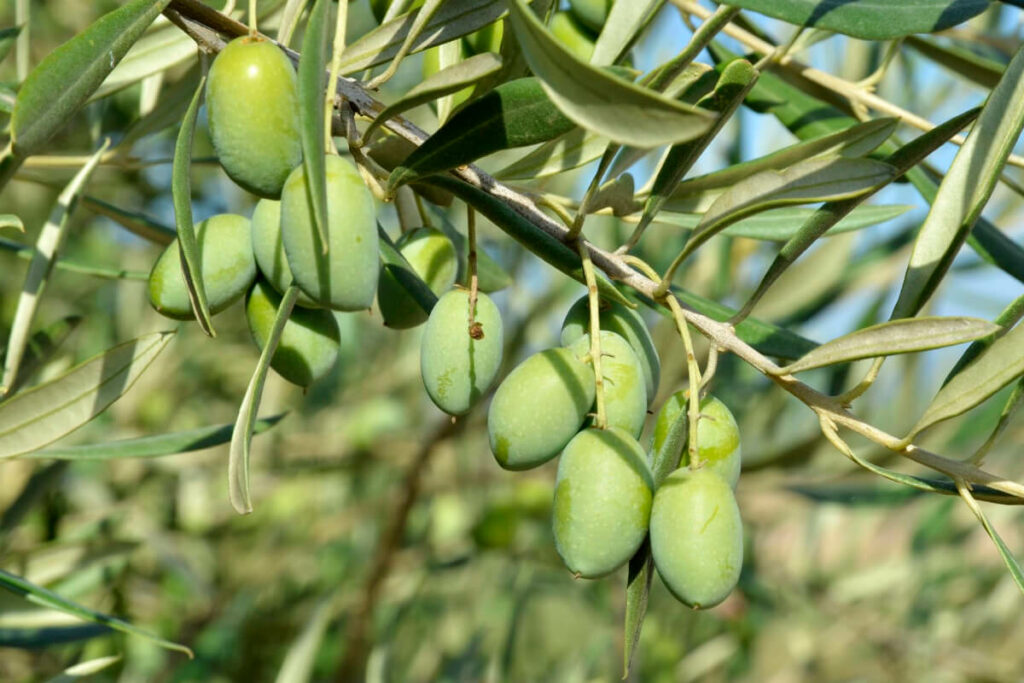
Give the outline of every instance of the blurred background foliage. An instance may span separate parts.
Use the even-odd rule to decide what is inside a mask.
[[[288,413],[277,426],[253,441],[254,514],[240,518],[227,503],[227,446],[155,459],[72,462],[13,460],[0,467],[0,566],[83,604],[114,614],[194,649],[195,660],[0,594],[0,681],[44,681],[80,660],[122,654],[96,681],[251,681],[332,680],[361,657],[372,681],[605,681],[620,677],[625,571],[602,581],[574,580],[554,552],[548,518],[556,463],[525,473],[502,472],[487,450],[484,405],[453,424],[429,402],[419,379],[418,330],[398,333],[383,328],[377,311],[339,316],[343,347],[336,370],[306,393],[271,375],[262,414]],[[723,605],[706,612],[690,612],[655,581],[632,680],[859,681],[1019,681],[1024,633],[1020,596],[992,543],[960,500],[914,493],[859,471],[825,442],[810,411],[742,363],[723,356],[712,390],[738,415],[743,439],[744,471],[737,493],[746,526],[747,558],[739,588]],[[898,289],[911,239],[928,207],[907,185],[894,185],[874,201],[915,207],[894,221],[822,242],[760,304],[754,314],[820,341],[885,318]],[[215,341],[185,323],[168,349],[123,400],[61,443],[92,443],[232,422],[258,355],[237,305],[220,316]],[[80,315],[79,325],[37,382],[134,335],[174,326],[149,308],[143,280],[160,249],[81,206],[73,217],[65,258],[129,274],[110,279],[61,270],[51,281],[39,314],[40,324]],[[482,247],[514,276],[514,285],[494,296],[509,332],[504,372],[535,350],[556,344],[561,317],[583,288],[537,261],[485,222]],[[171,226],[170,158],[176,125],[134,143],[133,161],[99,167],[88,194]],[[858,408],[865,419],[900,434],[912,425],[963,348],[893,358]],[[904,46],[879,86],[881,96],[937,122],[979,103],[987,92]],[[771,244],[722,235],[702,250],[685,274],[685,288],[733,306],[743,303],[775,251]],[[1021,286],[965,249],[931,307],[934,313],[993,318]],[[28,233],[2,237],[31,245],[61,186],[76,170],[36,162],[0,194],[0,212],[21,215]],[[743,110],[705,154],[695,172],[705,172],[785,146],[795,139],[772,117]],[[67,128],[52,149],[87,155],[100,135],[121,136],[140,112],[137,84],[87,107],[84,125]],[[34,63],[118,2],[33,1],[30,55]],[[1005,62],[1020,41],[1020,10],[995,3],[986,13],[936,39]],[[1006,395],[1002,391],[970,414],[929,431],[924,444],[951,457],[965,457],[989,435]],[[802,59],[856,81],[877,68],[886,46],[837,36],[810,47]],[[250,214],[254,202],[213,164],[199,161],[192,172],[196,220],[222,211]],[[691,33],[669,5],[633,53],[636,66],[644,70],[672,56]],[[664,364],[659,403],[684,383],[683,350],[669,320],[646,311]],[[0,251],[0,336],[6,338],[28,261]],[[1023,477],[1024,426],[1017,422],[999,440],[988,461],[1011,480]],[[1000,186],[986,213],[1018,243],[1023,239],[1020,197]],[[660,270],[679,248],[679,235],[660,223],[651,228],[639,252]],[[993,522],[1018,555],[1024,547],[1018,508],[986,506]],[[600,245],[620,244],[633,228],[613,218],[591,218],[586,233]],[[809,374],[815,386],[841,388],[867,367],[859,364]],[[380,95],[391,100],[420,79],[420,57],[414,56]],[[547,181],[550,191],[578,196],[593,166]],[[375,25],[365,0],[351,5],[350,35],[357,38]],[[166,72],[164,88],[195,76],[192,56]],[[861,454],[907,472],[896,456],[854,440]],[[792,27],[749,14],[755,25],[784,41]],[[196,135],[195,158],[213,156],[203,118]],[[432,111],[423,106],[410,116],[429,130],[437,126]],[[397,233],[394,207],[380,206],[382,224]],[[13,25],[13,2],[0,4],[0,27]],[[632,170],[641,185],[653,170],[650,158]],[[15,80],[13,59],[0,63],[0,82]],[[946,168],[956,149],[948,145],[931,159]],[[444,218],[462,228],[465,209],[452,208]],[[517,155],[486,159],[484,168],[499,169]],[[274,26],[273,3],[267,3],[265,30]]]

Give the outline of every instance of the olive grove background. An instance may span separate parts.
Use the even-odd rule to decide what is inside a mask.
[[[366,680],[610,680],[621,676],[626,572],[599,581],[573,580],[555,553],[549,528],[555,463],[522,474],[502,471],[488,452],[485,404],[453,423],[430,403],[419,378],[418,339],[422,330],[388,331],[376,311],[341,316],[342,350],[334,372],[305,393],[270,374],[260,414],[284,416],[252,443],[254,513],[239,517],[227,501],[227,445],[159,457],[68,459],[30,456],[0,462],[0,568],[74,601],[191,648],[194,659],[149,640],[81,621],[0,590],[0,681],[45,681],[78,662],[119,655],[94,680],[191,681],[335,680],[364,667]],[[721,355],[712,388],[740,420],[744,467],[737,494],[745,525],[746,559],[738,590],[722,605],[706,612],[689,612],[655,580],[631,678],[638,681],[1018,680],[1024,660],[1021,593],[996,546],[960,497],[930,494],[874,476],[846,458],[823,436],[813,412],[732,354]],[[117,210],[173,227],[170,162],[177,128],[196,79],[196,45],[163,17],[149,30],[149,53],[137,61],[163,77],[134,81],[89,105],[0,192],[0,214],[17,214],[26,230],[0,232],[0,345],[6,340],[25,278],[30,250],[61,189],[108,135],[118,144],[155,92],[182,100],[161,125],[100,163],[71,218],[69,237],[36,315],[39,327],[59,323],[62,342],[31,380],[39,383],[120,342],[147,332],[178,328],[175,338],[127,395],[55,447],[103,442],[232,424],[258,356],[239,306],[218,316],[217,339],[156,315],[147,302],[145,277],[162,247],[102,214]],[[896,44],[805,30],[790,55],[853,84],[878,73],[877,96],[937,124],[982,103],[1021,44],[1024,10],[995,1],[978,15],[937,35],[915,36]],[[753,317],[818,342],[888,319],[928,204],[909,183],[895,183],[868,201],[893,208],[886,220],[821,240],[776,283],[752,311]],[[481,218],[481,247],[511,274],[511,285],[493,296],[504,316],[507,345],[502,376],[530,353],[557,344],[561,318],[585,288],[544,263]],[[893,434],[905,434],[917,421],[967,345],[889,358],[878,380],[856,403],[857,416]],[[723,233],[702,248],[675,280],[688,291],[737,309],[756,287],[780,243]],[[965,246],[926,311],[993,319],[1022,292],[1022,272],[992,264]],[[119,2],[32,1],[27,55],[17,45],[0,64],[0,110],[9,111],[20,64],[32,65]],[[738,110],[687,177],[767,154],[798,141],[764,106]],[[250,215],[255,199],[232,183],[215,162],[202,112],[193,150],[193,211],[197,220],[222,211]],[[930,428],[917,442],[951,459],[966,459],[990,436],[1013,385],[965,415]],[[682,50],[701,18],[667,2],[633,51],[633,66],[644,73]],[[1011,241],[1024,246],[1020,168],[1010,163],[983,214]],[[663,363],[660,401],[686,384],[685,356],[672,319],[644,308]],[[1024,479],[1024,424],[1017,418],[993,444],[984,465],[1012,482]],[[681,247],[679,226],[655,221],[637,251],[661,272]],[[857,384],[872,362],[864,360],[801,374],[808,383],[833,394]],[[587,239],[608,249],[624,242],[636,222],[601,214],[586,221]],[[1019,508],[981,503],[1011,553],[1024,554]],[[860,437],[851,438],[858,455],[889,469],[933,477],[930,471]],[[579,198],[597,167],[593,164],[524,187]],[[378,98],[393,102],[423,77],[419,54],[407,58]],[[778,46],[795,34],[793,25],[745,10],[739,18]],[[377,26],[366,0],[350,4],[348,34],[352,42]],[[464,229],[466,209],[458,201],[448,210],[429,208],[432,218]],[[650,180],[660,156],[652,153],[630,169],[638,189]],[[283,3],[260,2],[260,30],[272,35]],[[959,148],[948,143],[928,158],[934,170],[946,172]],[[513,149],[480,161],[494,172],[527,152]],[[429,132],[438,126],[432,109],[420,106],[407,116]],[[394,205],[380,204],[380,222],[394,234],[399,229]],[[16,25],[15,1],[0,3],[0,28]],[[781,208],[776,224],[800,223],[808,214]],[[723,32],[717,42],[741,55],[750,48]],[[904,143],[921,132],[901,124],[895,135]],[[809,93],[850,108],[833,90]],[[704,359],[709,345],[697,334],[698,356]]]

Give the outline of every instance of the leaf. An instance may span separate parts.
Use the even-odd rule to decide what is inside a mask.
[[[78,624],[70,626],[52,626],[38,625],[26,628],[6,627],[0,627],[0,647],[31,649],[46,647],[85,640],[108,634],[110,630],[105,626],[98,624]]]
[[[990,346],[1000,335],[996,332],[971,344],[958,360],[944,380],[943,384],[947,383],[970,362]],[[1002,332],[1008,331],[1019,321],[1024,317],[1024,293],[1002,310],[993,322],[1000,327]]]
[[[1024,373],[1024,323],[1017,326],[998,339],[986,350],[975,358],[941,388],[931,402],[918,422],[906,437],[908,441],[925,429],[941,421],[963,413],[979,404]]]
[[[10,458],[34,451],[79,428],[101,412],[128,390],[173,337],[174,332],[160,332],[146,335],[112,348],[76,366],[61,376],[14,396],[0,404],[0,459]]]
[[[573,129],[575,125],[554,106],[538,79],[530,77],[504,83],[462,108],[393,171],[388,181],[388,189],[392,192],[401,185],[472,162],[482,157],[501,150],[544,142]]]
[[[97,198],[87,195],[83,195],[80,200],[83,207],[97,214],[108,218],[138,236],[161,245],[167,245],[173,242],[177,236],[176,231],[143,214],[124,210]]]
[[[504,0],[446,0],[426,24],[409,52],[411,54],[467,35],[497,20],[504,14],[506,9]],[[397,55],[414,22],[419,9],[385,23],[346,48],[340,59],[341,74],[349,75],[389,61]]]
[[[52,448],[31,452],[20,457],[27,459],[78,460],[106,460],[128,458],[153,458],[200,450],[230,442],[234,424],[222,424],[179,432],[101,443]],[[265,433],[285,416],[282,414],[255,421],[253,434]]]
[[[602,66],[617,63],[627,52],[664,4],[664,0],[633,0],[631,1],[612,4],[606,21],[596,42],[590,61],[594,65]]]
[[[980,522],[988,535],[995,544],[1011,575],[1019,590],[1024,593],[1024,571],[1010,550],[975,500],[968,485],[959,481],[958,488],[962,498]]]
[[[40,232],[19,298],[11,328],[0,386],[0,397],[10,392],[17,378],[19,367],[28,341],[33,320],[40,300],[66,236],[68,221],[77,203],[78,196],[111,143],[107,138],[102,145],[76,174],[60,194],[47,222]]]
[[[682,456],[686,449],[688,437],[688,411],[685,406],[678,413],[669,426],[664,438],[661,442],[653,444],[654,449],[651,455],[651,470],[655,490],[657,490],[668,476],[680,467]]]
[[[12,228],[20,232],[24,233],[25,231],[24,225],[19,216],[12,214],[0,214],[0,229],[8,228]]]
[[[156,17],[168,5],[170,0],[135,0],[103,16],[83,31],[47,55],[28,76],[19,91],[11,121],[11,135],[15,154],[26,157],[39,151],[53,135],[67,124]]]
[[[987,89],[993,89],[997,84],[1004,70],[1005,64],[979,56],[968,50],[954,46],[941,45],[933,39],[920,36],[908,36],[903,43],[913,48],[928,58],[954,72],[971,80]]]
[[[77,679],[94,675],[118,662],[122,659],[122,655],[112,655],[96,658],[81,662],[67,668],[59,675],[49,679],[47,683],[68,683]]]
[[[7,56],[14,45],[21,30],[21,26],[16,26],[0,29],[0,62]]]
[[[137,41],[89,99],[96,100],[136,83],[151,75],[163,72],[195,57],[197,51],[195,41],[175,26],[171,26],[145,36]]]
[[[380,256],[382,263],[382,269],[387,270],[425,313],[429,314],[437,301],[437,297],[395,246],[383,228],[378,223],[378,233],[380,240]]]
[[[206,80],[205,74],[198,84],[176,138],[172,170],[172,196],[182,272],[194,314],[203,332],[212,337],[216,336],[212,323],[201,267],[202,257],[198,244],[193,223],[191,201],[192,197],[190,173],[193,135]]]
[[[827,0],[730,0],[730,4],[757,12],[792,24],[836,32],[868,40],[887,40],[912,34],[937,32],[963,22],[983,12],[989,5],[989,0],[903,0],[894,3],[887,0],[858,0],[851,2]]]
[[[333,610],[332,602],[328,597],[320,601],[306,622],[299,635],[289,647],[274,683],[307,683],[311,678],[323,638],[330,623]]]
[[[320,244],[326,254],[328,242],[325,154],[325,96],[326,78],[325,71],[328,55],[328,14],[329,0],[316,0],[308,18],[297,71],[300,124],[300,135],[308,199]]]
[[[49,325],[33,334],[26,346],[19,373],[11,388],[11,393],[15,392],[34,376],[35,372],[47,363],[71,333],[75,330],[82,320],[82,316],[67,316]]]
[[[253,511],[251,500],[249,482],[249,467],[250,449],[263,389],[270,366],[270,362],[276,352],[283,331],[299,293],[297,286],[291,285],[284,293],[272,326],[240,406],[238,416],[234,425],[230,444],[228,473],[229,483],[229,495],[232,506],[240,514],[247,514]]]
[[[503,180],[528,180],[546,177],[579,167],[600,158],[608,144],[608,140],[590,131],[577,127],[564,134],[541,145],[523,157],[495,173],[494,177]]]
[[[977,220],[994,189],[1000,173],[1024,126],[1024,49],[1020,49],[1009,64],[999,84],[990,94],[967,141],[960,147],[916,239],[898,299],[892,314],[892,318],[911,317],[925,304],[943,278],[969,232]]]
[[[141,637],[167,649],[183,652],[191,659],[194,655],[190,649],[182,645],[161,638],[120,619],[106,615],[65,599],[57,594],[20,577],[0,569],[0,587],[23,597],[32,603],[60,611],[90,622],[97,623],[127,634]]]
[[[604,136],[617,143],[641,147],[651,147],[682,142],[703,134],[714,122],[712,115],[616,77],[607,72],[580,61],[556,40],[533,13],[519,0],[509,0],[509,22],[515,33],[526,60],[534,74],[541,79],[545,92],[566,116],[581,126]]]
[[[578,252],[553,236],[539,229],[507,203],[475,187],[447,175],[434,175],[425,181],[452,193],[476,209],[507,234],[552,266],[581,283],[586,284]],[[634,307],[632,303],[598,272],[597,283],[599,291],[604,298]]]
[[[923,317],[890,321],[864,328],[825,343],[791,364],[782,368],[775,374],[783,375],[860,359],[921,351],[969,342],[997,331],[999,327],[983,319],[964,317]]]
[[[650,589],[653,576],[653,559],[650,549],[649,540],[645,540],[641,547],[630,561],[627,578],[623,657],[623,679],[628,678],[634,653],[638,644],[643,622],[646,614]]]
[[[803,207],[783,207],[752,215],[729,226],[721,232],[726,235],[766,241],[784,242],[794,237],[805,222],[815,215],[817,210]],[[863,205],[854,208],[824,233],[825,237],[862,229],[897,218],[914,207],[910,205]],[[655,223],[663,223],[692,230],[700,222],[702,214],[663,212],[655,219]]]
[[[193,67],[182,77],[172,84],[162,88],[159,98],[154,109],[130,125],[121,139],[117,142],[117,148],[125,150],[130,149],[135,143],[149,135],[160,132],[169,127],[180,125],[199,81],[201,69]]]
[[[370,124],[363,135],[363,140],[368,140],[375,129],[391,118],[409,109],[458,91],[475,83],[485,77],[498,72],[502,65],[501,58],[492,53],[482,53],[437,72],[412,88],[398,101],[384,109]]]

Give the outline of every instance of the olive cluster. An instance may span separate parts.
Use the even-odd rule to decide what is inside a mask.
[[[742,524],[733,491],[740,472],[739,428],[727,407],[710,395],[701,401],[695,460],[672,473],[656,489],[648,456],[639,442],[650,402],[657,392],[661,364],[643,319],[633,310],[619,303],[603,303],[599,315],[602,378],[606,428],[600,429],[590,423],[596,397],[596,379],[590,356],[589,303],[585,296],[572,305],[562,325],[561,347],[539,351],[514,368],[498,387],[487,416],[491,450],[501,467],[515,471],[535,467],[561,454],[556,479],[552,523],[557,550],[568,568],[581,577],[598,579],[627,564],[649,535],[654,562],[665,583],[680,600],[693,607],[709,607],[721,602],[738,582],[743,552]],[[687,393],[673,393],[657,416],[652,453],[662,452],[672,424],[687,407]]]

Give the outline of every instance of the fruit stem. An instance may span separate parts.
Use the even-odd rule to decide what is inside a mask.
[[[337,81],[340,73],[341,57],[345,47],[347,27],[347,16],[348,2],[343,2],[336,3],[337,11],[335,30],[332,48],[332,56],[330,72],[324,110],[325,122],[325,147],[328,154],[339,154],[333,142],[332,131],[332,123],[337,87]],[[351,132],[355,132],[354,127]]]
[[[478,295],[478,284],[476,238],[476,231],[475,210],[467,203],[467,231],[468,251],[467,266],[469,282],[469,306],[468,328],[471,338],[478,339],[479,332],[475,318]]]
[[[581,258],[585,280],[587,285],[590,322],[590,353],[595,375],[596,413],[594,427],[604,430],[607,426],[607,421],[604,392],[603,372],[601,366],[600,327],[599,297],[593,265],[583,239],[579,237],[576,241],[577,248]]]
[[[248,7],[248,24],[250,37],[256,37],[258,33],[257,4],[257,0],[249,0]]]
[[[665,297],[672,312],[686,351],[689,389],[687,394],[688,418],[688,437],[687,441],[688,455],[688,463],[691,468],[700,467],[700,457],[697,439],[698,423],[700,415],[700,391],[702,387],[700,370],[695,355],[692,341],[682,307],[674,295],[669,295]]]

